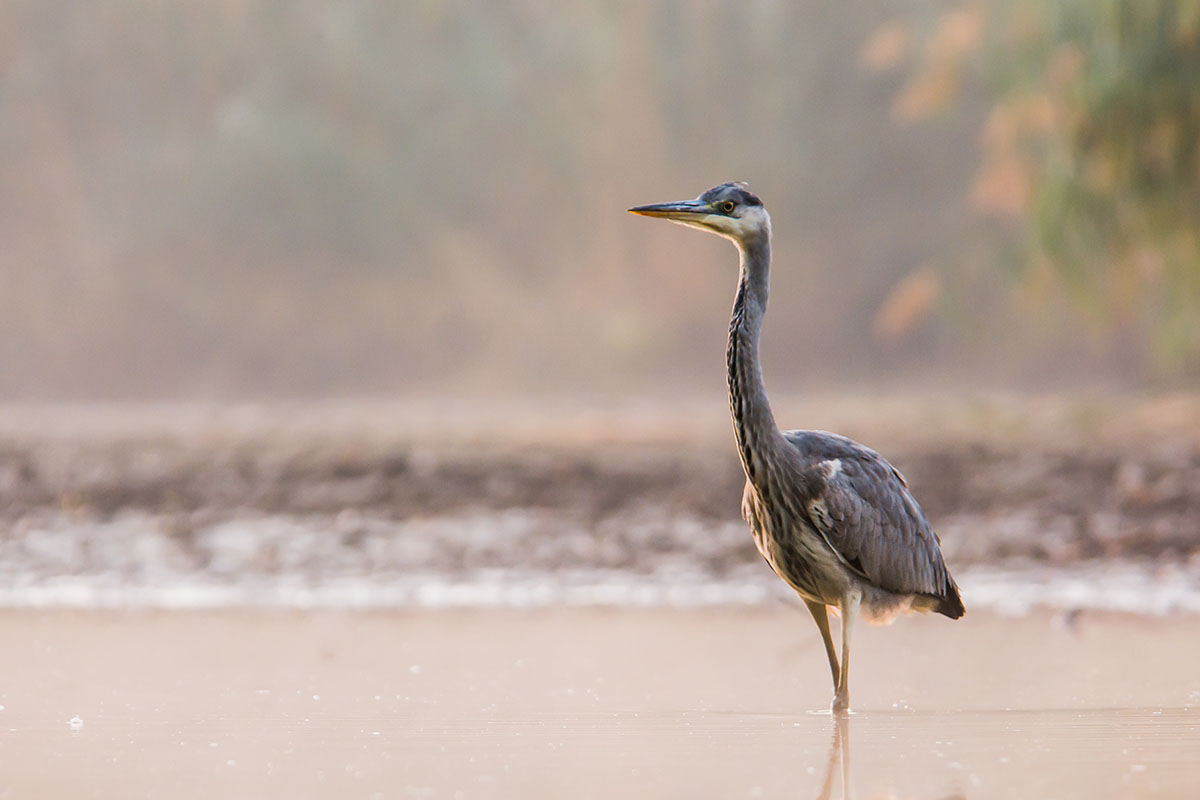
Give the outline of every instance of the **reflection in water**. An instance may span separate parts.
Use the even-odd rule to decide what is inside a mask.
[[[912,657],[863,659],[878,666],[873,688],[895,705],[872,705],[868,691],[849,720],[798,712],[827,702],[825,680],[802,681],[778,642],[787,614],[713,609],[704,613],[660,610],[386,614],[262,613],[181,614],[8,612],[1,621],[7,640],[23,644],[0,664],[0,796],[74,800],[121,796],[169,797],[448,798],[475,800],[630,797],[831,798],[1130,800],[1196,798],[1200,777],[1200,698],[1195,619],[1099,618],[1086,620],[1081,635],[1067,638],[1044,617],[1010,620],[979,615],[950,648],[937,628],[920,623],[873,632],[863,646],[880,654],[904,651]],[[1145,654],[1155,654],[1153,680],[1145,680]],[[996,641],[1021,657],[996,653]]]
[[[93,797],[161,796],[179,800],[217,796],[339,798],[369,796],[499,798],[721,797],[756,798],[913,798],[921,800],[1003,800],[1019,796],[1060,800],[1171,800],[1194,797],[1200,774],[1200,723],[1192,709],[1093,709],[917,713],[865,712],[850,718],[723,711],[527,711],[512,707],[479,710],[394,696],[343,694],[315,685],[316,691],[255,690],[229,697],[227,707],[164,715],[162,705],[82,708],[83,727],[72,731],[64,714],[53,714],[10,688],[0,711],[0,775],[4,775],[4,796],[80,800]],[[851,727],[858,756],[851,768]]]
[[[849,715],[833,715],[833,729],[820,791],[817,796],[818,800],[830,800],[835,796],[833,791],[840,775],[840,792],[836,796],[842,800],[850,800],[853,796],[851,777],[851,751],[850,734],[851,724]],[[960,791],[944,796],[942,800],[966,800],[966,795]],[[889,795],[893,794],[889,786]]]
[[[843,800],[851,796],[850,788],[850,764],[849,717],[845,715],[833,715],[833,731],[822,788],[818,796],[819,800],[829,800],[832,796],[832,791],[837,771],[836,767],[840,764],[842,795]]]

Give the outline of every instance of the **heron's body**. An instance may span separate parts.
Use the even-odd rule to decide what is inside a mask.
[[[936,611],[955,618],[962,614],[961,602],[938,551],[937,541],[898,472],[877,453],[845,437],[822,431],[788,431],[782,436],[796,453],[789,456],[794,484],[805,488],[789,488],[786,480],[747,481],[741,508],[759,551],[778,576],[806,600],[837,608],[849,593],[859,594],[863,614],[874,621],[888,621],[905,610]],[[856,506],[860,516],[853,525],[884,528],[894,521],[910,523],[910,530],[877,531],[879,535],[899,535],[896,544],[916,550],[915,557],[866,566],[879,542],[853,543],[838,534],[846,527],[845,505]],[[854,486],[865,481],[885,483],[885,491],[862,493],[877,495],[870,505]]]
[[[639,207],[631,210],[717,233],[735,242],[741,255],[738,288],[730,325],[727,357],[730,404],[738,450],[747,480],[741,508],[760,553],[779,577],[803,597],[823,637],[835,685],[834,709],[847,710],[849,643],[853,620],[860,608],[870,620],[885,621],[906,610],[934,611],[956,619],[964,612],[958,590],[943,561],[938,539],[900,473],[876,452],[845,437],[821,431],[779,431],[769,405],[759,359],[759,339],[768,298],[771,237],[770,219],[760,201],[741,184],[722,184],[693,201]],[[842,654],[839,662],[829,630],[827,607],[837,608],[842,617]]]

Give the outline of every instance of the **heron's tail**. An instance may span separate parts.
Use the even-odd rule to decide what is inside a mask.
[[[943,593],[933,610],[952,619],[957,619],[963,616],[965,610],[958,587],[953,579],[947,574]]]

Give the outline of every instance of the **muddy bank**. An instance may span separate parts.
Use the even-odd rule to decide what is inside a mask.
[[[131,524],[150,527],[202,567],[221,559],[220,533],[231,521],[286,520],[279,542],[252,556],[261,569],[289,569],[287,542],[298,528],[325,542],[308,556],[315,566],[335,552],[386,550],[397,567],[438,571],[496,568],[650,570],[672,563],[695,564],[718,576],[759,561],[738,517],[742,478],[736,457],[721,437],[644,442],[435,445],[416,436],[372,436],[369,428],[350,435],[318,430],[290,436],[253,426],[198,433],[145,434],[133,430],[105,436],[66,436],[33,430],[0,434],[0,534],[10,554],[30,535],[84,526],[110,537]],[[1196,564],[1200,556],[1200,437],[1175,429],[1112,439],[955,437],[883,448],[902,471],[939,532],[951,563],[960,566],[1018,561],[1060,566],[1098,558]],[[101,540],[70,555],[60,569],[86,569],[105,547]]]

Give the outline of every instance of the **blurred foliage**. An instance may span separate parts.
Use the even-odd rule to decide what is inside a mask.
[[[725,244],[623,214],[633,204],[691,196],[723,180],[747,179],[772,210],[776,232],[775,309],[764,345],[773,389],[985,376],[1004,384],[1117,371],[1143,352],[1099,352],[1054,287],[1061,283],[1092,303],[1096,331],[1169,317],[1178,341],[1192,341],[1183,262],[1195,239],[1145,235],[1124,199],[1107,212],[1122,224],[1100,226],[1122,257],[1086,260],[1087,229],[1065,130],[1079,77],[1043,87],[1056,51],[1033,34],[1057,26],[1093,24],[1083,3],[995,7],[954,0],[911,0],[891,22],[896,9],[868,0],[832,4],[737,0],[563,4],[545,0],[387,3],[380,0],[237,0],[89,3],[82,0],[11,0],[0,5],[0,242],[0,397],[161,397],[488,392],[626,394],[688,384],[720,393],[724,334],[735,260]],[[1053,284],[1036,325],[1011,304],[1011,287],[991,256],[1005,222],[973,213],[961,193],[977,165],[977,130],[986,124],[991,145],[973,195],[976,208],[1034,215],[1062,241],[1043,236],[1026,285]],[[1182,127],[1157,134],[1160,154],[1191,141]],[[1009,87],[999,108],[984,91],[983,73]],[[937,126],[895,124],[937,114]],[[996,43],[1019,34],[1011,58]],[[1081,279],[1069,283],[1066,253]]]
[[[1024,0],[1001,4],[967,2],[947,11],[925,38],[910,81],[896,102],[903,118],[931,117],[953,102],[964,74],[981,72],[998,97],[982,131],[983,160],[969,197],[981,212],[1021,219],[1029,236],[1021,270],[1026,290],[1044,300],[1062,290],[1085,311],[1095,331],[1115,342],[1133,337],[1150,370],[1160,376],[1200,373],[1200,0]],[[886,27],[875,34],[883,44],[897,35]]]

